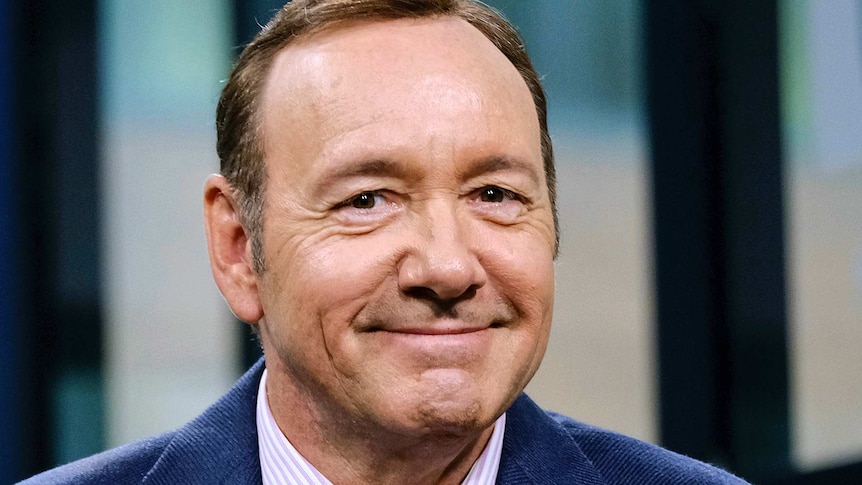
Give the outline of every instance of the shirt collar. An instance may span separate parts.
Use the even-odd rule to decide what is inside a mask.
[[[275,485],[287,483],[301,485],[331,485],[331,482],[298,452],[280,430],[273,416],[267,399],[266,388],[267,371],[264,370],[259,384],[256,414],[259,448],[263,485]],[[500,463],[506,419],[504,414],[495,421],[493,432],[481,455],[473,465],[462,485],[483,485],[495,483]]]

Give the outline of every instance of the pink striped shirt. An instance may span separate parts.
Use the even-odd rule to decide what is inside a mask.
[[[330,481],[303,457],[291,444],[279,429],[271,412],[266,393],[266,382],[267,372],[265,369],[259,387],[256,414],[259,448],[263,485],[282,485],[286,484],[307,485],[331,485]],[[492,435],[480,456],[473,465],[462,485],[486,485],[495,483],[500,462],[505,426],[505,413],[495,423]]]

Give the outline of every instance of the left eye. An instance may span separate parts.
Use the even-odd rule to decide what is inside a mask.
[[[500,203],[508,199],[514,199],[514,194],[510,191],[506,190],[496,186],[488,186],[479,190],[479,197],[482,202]]]

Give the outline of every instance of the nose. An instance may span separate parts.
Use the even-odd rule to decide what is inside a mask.
[[[417,231],[415,243],[402,260],[399,269],[399,285],[402,292],[415,297],[440,301],[451,301],[467,298],[487,282],[487,274],[477,255],[472,241],[474,237],[469,228],[468,216],[459,217],[457,207],[446,207],[443,203],[428,208],[425,214],[417,214]]]

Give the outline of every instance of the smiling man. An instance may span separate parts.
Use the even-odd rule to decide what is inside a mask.
[[[543,169],[540,129],[530,92],[514,66],[475,27],[456,17],[351,22],[304,35],[275,55],[260,94],[259,127],[266,176],[259,265],[256,269],[231,181],[216,175],[205,185],[208,229],[215,279],[236,315],[259,326],[266,359],[266,394],[274,419],[291,444],[327,477],[339,483],[459,483],[486,445],[496,419],[509,407],[536,370],[547,342],[552,309],[555,235],[550,196]]]
[[[32,483],[334,483],[338,484],[627,483],[743,483],[735,477],[697,461],[542,410],[521,393],[541,363],[548,339],[552,316],[557,235],[554,201],[554,170],[542,89],[514,29],[493,11],[470,0],[298,0],[284,7],[242,54],[221,97],[217,120],[222,173],[207,179],[204,197],[207,235],[214,278],[233,312],[257,330],[266,356],[222,400],[186,427],[153,439],[126,446],[36,477]]]

